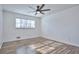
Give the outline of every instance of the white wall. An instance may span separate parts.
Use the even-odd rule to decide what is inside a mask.
[[[58,13],[49,15],[42,18],[42,27],[43,37],[58,41],[70,44],[74,45],[79,46],[79,6],[75,7],[74,7],[63,11]]]
[[[0,4],[0,48],[1,48],[3,41],[2,42],[3,38],[3,17],[2,10],[2,6]]]
[[[5,10],[3,14],[4,16],[4,42],[12,41],[19,40],[15,38],[18,36],[20,36],[22,40],[23,39],[24,39],[36,37],[40,36],[40,28],[41,30],[40,25],[41,27],[40,22],[41,21],[40,18],[37,18],[33,17],[20,14],[6,11]],[[16,29],[15,27],[16,23],[15,25],[15,18],[18,17],[27,19],[31,19],[36,21],[36,28],[34,29]]]

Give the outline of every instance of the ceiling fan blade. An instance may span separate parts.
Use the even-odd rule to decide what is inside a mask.
[[[45,13],[41,12],[39,13],[43,14]]]
[[[37,15],[37,12],[34,14]]]
[[[45,10],[40,10],[43,11],[50,11],[52,9],[43,9]]]
[[[42,4],[39,9],[42,9],[45,5],[46,4]]]

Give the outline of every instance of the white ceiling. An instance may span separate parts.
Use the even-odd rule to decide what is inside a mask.
[[[35,12],[31,12],[36,10],[36,6],[39,4],[4,4],[3,7],[3,9],[9,11],[23,14],[37,17],[41,17],[45,16],[41,14],[35,15]],[[43,12],[46,14],[44,15],[49,15],[50,13],[54,13],[53,14],[64,10],[75,6],[79,6],[76,4],[45,4],[45,7],[42,9],[51,9],[51,11]],[[32,8],[33,8],[33,9],[32,10]]]

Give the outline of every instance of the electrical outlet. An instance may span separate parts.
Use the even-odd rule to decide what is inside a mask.
[[[15,38],[19,39],[22,37],[19,36]]]

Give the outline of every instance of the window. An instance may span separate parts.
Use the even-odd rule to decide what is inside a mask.
[[[24,19],[16,18],[16,28],[35,28],[35,21],[33,20],[28,20]]]

